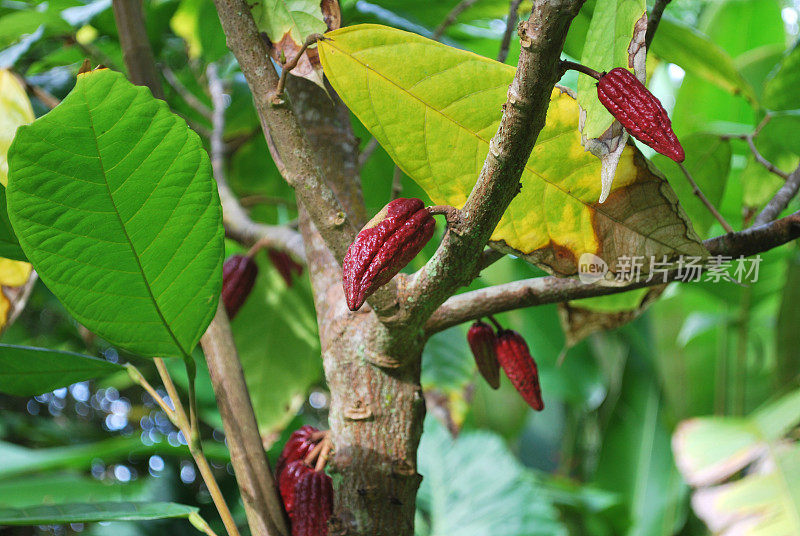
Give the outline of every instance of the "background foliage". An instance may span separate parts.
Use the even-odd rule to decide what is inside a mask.
[[[419,461],[424,480],[418,507],[417,530],[420,535],[559,534],[701,535],[735,526],[743,503],[708,492],[732,477],[750,505],[767,500],[783,513],[800,512],[796,426],[800,418],[793,390],[797,388],[800,253],[794,243],[762,255],[758,282],[749,286],[705,282],[670,286],[644,314],[625,326],[568,343],[556,305],[500,314],[500,321],[524,334],[539,364],[548,411],[534,415],[505,381],[497,392],[478,380],[460,325],[435,336],[424,350],[423,379],[429,410]],[[45,505],[118,499],[159,504],[156,511],[184,518],[195,510],[168,502],[196,505],[205,519],[217,519],[182,445],[185,441],[153,403],[112,364],[131,361],[153,378],[152,363],[86,331],[44,285],[37,284],[21,317],[2,334],[2,343],[57,349],[83,367],[86,355],[104,359],[109,367],[90,362],[98,378],[43,393],[15,392],[3,386],[21,385],[7,363],[16,357],[0,346],[0,391],[22,396],[0,395],[0,525],[27,515],[41,526],[13,529],[15,533],[157,534],[195,532],[184,520],[105,524],[61,523]],[[754,141],[760,152],[786,172],[800,162],[800,101],[797,96],[799,5],[788,0],[672,0],[648,55],[649,86],[670,110],[695,180],[734,228],[742,228],[782,182],[759,165],[744,140],[720,138],[721,134],[751,133],[769,109],[774,116]],[[182,87],[208,106],[204,74],[206,62],[217,61],[230,91],[225,139],[232,146],[228,179],[255,219],[269,223],[288,223],[298,216],[291,193],[271,161],[245,83],[227,49],[211,3],[193,0],[145,1],[149,38],[161,67],[174,74],[179,83],[165,86],[168,104],[206,143],[210,122],[181,96]],[[305,276],[289,288],[262,254],[257,289],[233,324],[264,437],[274,457],[289,431],[304,423],[324,426],[328,396],[323,382],[310,289]],[[73,87],[83,58],[125,72],[109,0],[0,1],[0,65],[61,100]],[[342,1],[342,24],[378,23],[430,37],[457,1]],[[446,29],[441,42],[491,59],[496,58],[509,6],[505,0],[479,0]],[[207,448],[225,493],[236,496],[212,389],[197,350],[198,396]],[[723,230],[695,198],[672,162],[638,146],[666,176],[701,238],[719,235]],[[369,213],[376,213],[389,199],[395,163],[380,145],[362,167],[362,179]],[[0,179],[5,180],[6,118],[17,117],[15,125],[32,120],[23,95],[0,70]],[[588,0],[568,35],[565,55],[604,68],[585,45],[596,2]],[[544,274],[523,260],[507,257],[485,271],[472,288]],[[4,210],[0,211],[0,256],[22,260]],[[19,265],[0,262],[0,286],[20,286]],[[402,175],[403,196],[429,199],[430,188]],[[751,534],[798,534],[796,514],[784,524]],[[372,136],[354,115],[352,124],[365,147]],[[31,95],[32,113],[38,118],[49,109],[41,98]],[[188,383],[179,360],[170,363],[181,388]],[[130,511],[109,511],[93,519],[130,519]],[[640,303],[641,296],[604,306],[614,311]],[[561,160],[558,150],[541,155],[542,166]],[[416,269],[435,248],[435,239],[409,269]],[[518,43],[512,42],[507,64],[516,64]],[[577,77],[570,72],[561,83],[576,89]],[[734,452],[718,452],[706,445],[729,445]],[[0,208],[5,206],[5,188],[0,188]]]

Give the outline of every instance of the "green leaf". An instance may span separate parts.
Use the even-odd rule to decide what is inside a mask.
[[[680,139],[686,154],[684,165],[705,196],[713,206],[719,207],[722,199],[731,165],[731,149],[730,142],[710,134],[691,134]],[[665,175],[678,196],[682,206],[689,216],[695,230],[704,238],[716,219],[695,194],[688,180],[677,163],[662,155],[654,155],[652,160]]]
[[[800,255],[796,252],[788,261],[786,279],[783,289],[781,303],[777,317],[776,336],[776,354],[778,372],[777,377],[780,384],[787,383],[794,380],[800,372],[800,363],[796,357],[797,350],[800,346],[800,332],[797,328],[800,324],[800,285]]]
[[[29,475],[11,479],[0,480],[0,506],[14,508],[81,502],[96,502],[114,500],[135,500],[137,495],[142,494],[144,481],[140,480],[124,484],[106,482],[92,478],[88,478],[76,473],[57,473],[55,474]]]
[[[754,90],[745,80],[736,68],[730,55],[704,35],[691,27],[668,17],[663,17],[660,22],[652,44],[652,52],[663,60],[680,66],[687,72],[702,78],[735,95],[741,94],[754,103],[756,99]]]
[[[501,437],[485,432],[466,432],[453,440],[439,423],[430,417],[425,423],[425,433],[420,444],[419,469],[423,477],[418,499],[418,516],[428,521],[430,529],[421,533],[432,536],[506,536],[564,535],[568,532],[561,523],[549,497],[544,493],[534,475],[524,469],[508,450]]]
[[[120,365],[103,360],[70,352],[46,349],[0,344],[0,392],[21,396],[36,395],[80,381],[92,379],[123,370]]]
[[[797,88],[800,87],[800,41],[781,60],[775,72],[766,82],[764,92],[763,103],[766,108],[773,110],[786,110],[798,108],[798,102],[796,96]]]
[[[24,253],[21,248],[8,218],[5,188],[0,187],[0,257],[23,261],[27,260]]]
[[[646,13],[644,0],[605,0],[597,3],[589,27],[580,62],[599,72],[608,71],[615,67],[634,67],[629,60],[629,47],[634,36],[634,25]],[[596,79],[583,75],[578,78],[577,94],[579,103],[586,112],[587,116],[583,134],[588,138],[597,138],[610,127],[614,119],[597,98]]]
[[[374,25],[350,26],[330,33],[319,47],[326,74],[339,95],[406,174],[421,185],[434,203],[462,207],[482,168],[491,137],[496,133],[514,68],[405,32]],[[521,192],[515,197],[492,236],[495,245],[562,274],[577,274],[577,263],[582,253],[601,253],[613,273],[622,255],[704,255],[704,250],[691,230],[668,184],[650,169],[647,162],[632,145],[623,152],[610,197],[604,204],[596,204],[601,188],[599,159],[584,151],[577,128],[579,111],[574,98],[558,87],[553,91],[545,125],[524,171]],[[435,62],[412,61],[408,58],[436,58]]]
[[[186,518],[199,511],[197,507],[165,502],[99,502],[97,503],[81,503],[19,508],[0,508],[0,525],[34,525],[108,521],[137,521],[170,518]]]
[[[223,234],[220,203],[207,156],[197,135],[145,88],[132,85],[121,74],[105,69],[80,75],[75,88],[54,111],[19,130],[10,151],[9,215],[22,247],[43,281],[80,323],[112,343],[134,353],[149,356],[189,356],[214,314],[221,290],[221,266],[223,258]]]

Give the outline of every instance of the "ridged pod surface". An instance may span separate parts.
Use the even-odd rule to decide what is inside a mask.
[[[302,475],[296,486],[295,493],[295,503],[294,510],[290,515],[292,536],[327,536],[327,525],[333,510],[333,488],[331,478],[322,471],[312,471]]]
[[[498,333],[495,345],[496,354],[500,365],[513,385],[523,398],[534,410],[541,411],[544,407],[536,364],[523,337],[518,333],[512,330],[504,330]]]
[[[436,222],[419,198],[399,198],[392,201],[364,226],[348,249],[343,262],[343,286],[348,307],[353,311],[360,308],[368,296],[391,279],[416,256],[433,235]]]
[[[276,476],[280,477],[283,470],[289,463],[298,460],[302,461],[313,449],[318,442],[312,440],[312,436],[320,431],[309,425],[305,425],[292,433],[286,443],[278,459],[275,472]]]
[[[672,129],[671,122],[666,111],[656,97],[637,79],[635,75],[626,69],[617,67],[601,76],[597,85],[599,100],[609,111],[629,132],[633,136],[658,152],[667,156],[677,162],[683,162],[685,158],[684,150]]]
[[[474,357],[479,372],[490,386],[494,389],[498,389],[500,384],[499,368],[500,368],[495,349],[496,336],[493,328],[489,324],[479,321],[473,324],[470,328],[467,335],[467,340]]]
[[[253,259],[247,256],[237,254],[229,257],[223,264],[223,284],[221,296],[229,319],[233,319],[252,291],[258,272],[258,268]]]
[[[306,474],[314,472],[314,469],[308,466],[301,460],[297,460],[289,463],[278,476],[278,488],[286,511],[291,517],[297,504],[296,495],[297,485]]]

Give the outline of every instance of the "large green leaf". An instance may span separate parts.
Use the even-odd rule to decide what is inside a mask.
[[[84,522],[113,521],[136,521],[169,518],[186,518],[198,512],[197,507],[165,502],[100,502],[96,503],[80,503],[29,507],[21,508],[0,508],[0,525],[29,525],[60,524]]]
[[[408,33],[375,25],[359,25],[328,33],[328,39],[320,44],[320,54],[327,76],[338,93],[404,172],[424,188],[434,203],[462,207],[480,172],[492,137],[497,130],[507,89],[514,75],[515,68]],[[584,253],[600,254],[615,272],[618,258],[624,255],[703,255],[704,251],[667,183],[649,167],[642,155],[631,145],[624,150],[609,199],[603,204],[596,203],[600,193],[600,160],[583,150],[577,128],[579,111],[574,98],[558,87],[553,92],[546,123],[522,176],[522,187],[491,237],[499,247],[511,248],[531,262],[542,264],[559,273],[576,274],[578,257]],[[426,58],[417,62],[409,58]]]
[[[774,73],[765,84],[764,95],[764,106],[769,109],[776,110],[786,110],[798,108],[798,102],[796,94],[797,89],[800,85],[800,41],[794,48],[783,57]]]
[[[104,376],[122,370],[120,365],[103,360],[70,352],[0,344],[0,392],[22,396],[36,395],[77,382]]]
[[[189,356],[213,316],[220,293],[223,252],[221,209],[208,158],[197,135],[161,101],[153,98],[148,89],[132,85],[120,74],[104,69],[80,75],[76,87],[54,111],[19,130],[10,151],[9,216],[23,249],[47,286],[84,326],[118,346],[145,356]]]
[[[597,3],[588,30],[580,62],[600,72],[609,71],[615,67],[634,67],[629,60],[629,47],[635,32],[634,28],[638,20],[646,13],[644,0],[608,0]],[[614,119],[597,98],[596,79],[583,75],[578,78],[577,94],[579,102],[588,114],[583,132],[587,138],[597,138],[610,127]]]
[[[652,52],[661,59],[678,65],[686,71],[702,78],[733,94],[741,94],[754,102],[755,98],[754,90],[745,80],[736,68],[729,54],[698,31],[680,22],[665,16],[660,22],[657,32],[652,44]]]
[[[142,494],[144,483],[143,479],[125,484],[117,483],[111,483],[84,476],[77,473],[68,472],[37,475],[29,475],[10,479],[0,480],[0,506],[15,508],[81,502],[96,502],[114,500],[137,500],[136,496]]]
[[[709,417],[692,419],[681,423],[673,436],[673,448],[678,466],[687,482],[698,488],[694,493],[692,505],[699,517],[716,533],[733,533],[757,536],[791,535],[800,533],[800,446],[796,443],[786,444],[784,437],[800,420],[800,390],[796,390],[763,407],[747,418],[725,417]],[[752,464],[753,468],[738,479],[733,478],[744,468]]]
[[[566,528],[560,524],[550,498],[543,492],[535,476],[526,471],[510,453],[500,437],[486,432],[465,432],[455,440],[434,420],[428,417],[420,447],[419,469],[424,478],[419,492],[417,534],[428,536],[529,536],[541,535],[554,536],[567,534]]]

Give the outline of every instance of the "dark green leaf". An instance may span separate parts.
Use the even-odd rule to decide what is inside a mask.
[[[20,508],[0,508],[0,525],[31,525],[107,521],[136,521],[169,518],[187,518],[192,514],[197,512],[199,508],[174,503],[162,502],[101,502],[99,503],[82,503]]]
[[[99,377],[123,370],[122,366],[103,360],[70,352],[0,344],[0,392],[21,396],[36,395],[77,382]]]
[[[27,260],[24,253],[21,248],[8,218],[6,204],[6,197],[5,188],[0,187],[0,257],[8,258],[16,260]]]

